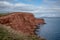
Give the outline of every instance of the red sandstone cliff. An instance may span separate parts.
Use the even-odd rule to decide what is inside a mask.
[[[12,26],[10,27],[14,29],[22,32],[30,35],[34,35],[34,31],[36,27],[37,29],[37,25],[42,24],[44,24],[44,20],[42,19],[36,19],[32,13],[20,12],[15,12],[11,13],[5,16],[0,17],[0,24],[5,24],[3,25]]]

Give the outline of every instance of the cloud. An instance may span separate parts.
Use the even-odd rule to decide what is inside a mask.
[[[9,12],[14,11],[12,12],[16,11],[20,11],[18,12],[22,11],[26,11],[27,12],[32,11],[36,8],[34,6],[29,4],[19,3],[13,4],[6,1],[0,1],[0,11],[9,11],[7,12],[11,11]]]
[[[60,12],[59,14],[57,13],[51,12],[49,13],[39,13],[35,14],[34,13],[35,17],[39,18],[40,17],[60,17]]]
[[[58,7],[59,6],[60,8],[60,0],[43,0],[43,4],[47,6],[54,7],[52,6]]]
[[[35,13],[39,13],[50,12],[59,12],[60,10],[59,4],[58,6],[53,5],[55,4],[53,2],[55,1],[51,2],[53,1],[47,0],[42,1],[45,2],[43,4],[37,7],[33,6],[35,5],[21,3],[16,3],[14,4],[6,1],[11,1],[9,0],[0,0],[0,8],[1,10],[0,11],[6,10],[9,11],[23,11]],[[52,2],[52,4],[50,3]],[[46,4],[45,5],[45,3],[46,3]],[[48,5],[48,6],[47,7],[47,5]]]
[[[4,2],[0,1],[0,12],[3,11],[10,11],[11,8],[12,10],[12,5],[14,5],[7,2],[3,1]]]
[[[37,17],[60,17],[60,0],[43,0],[43,2],[34,12],[38,14],[33,14]]]
[[[37,8],[32,12],[35,13],[45,13],[46,14],[52,12],[60,12],[60,0],[43,0],[43,3]]]
[[[59,12],[60,14],[60,4],[59,6],[60,2],[60,1],[56,1],[56,0],[55,1],[51,0],[43,0],[43,2],[40,6],[36,7],[36,5],[29,4],[21,3],[15,3],[15,4],[8,1],[12,1],[10,0],[0,0],[0,12],[30,12],[34,13],[35,16],[38,17],[58,17],[56,16],[60,17],[59,14],[60,16]],[[13,1],[15,0],[11,0]],[[54,13],[54,14],[53,15],[53,13]],[[38,14],[39,14],[39,15],[38,16]],[[40,15],[41,15],[42,16],[40,16]]]

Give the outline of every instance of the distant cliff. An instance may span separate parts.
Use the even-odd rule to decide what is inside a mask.
[[[14,13],[10,13],[7,15],[0,17],[0,24],[5,24],[3,25],[11,26],[11,28],[15,29],[13,30],[21,31],[21,32],[26,34],[29,35],[35,35],[35,32],[34,32],[38,25],[40,24],[44,24],[44,19],[39,19],[35,18],[33,14],[32,13],[20,12],[12,12]]]

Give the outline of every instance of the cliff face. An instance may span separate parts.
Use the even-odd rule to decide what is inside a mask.
[[[11,28],[16,29],[14,30],[20,31],[29,35],[35,35],[34,31],[35,29],[36,27],[37,29],[37,25],[42,24],[44,24],[44,20],[42,19],[36,19],[32,13],[28,13],[20,12],[14,12],[12,13],[11,13],[5,16],[0,17],[0,24],[5,24],[3,25],[11,26]]]

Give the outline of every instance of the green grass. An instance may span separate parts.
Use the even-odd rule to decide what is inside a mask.
[[[2,25],[0,25],[0,40],[14,40],[14,37],[8,32],[9,31],[5,29],[5,27],[4,29]]]
[[[8,15],[8,13],[0,13],[0,17],[3,16]]]
[[[11,32],[14,30],[10,30],[12,29],[7,26],[0,25],[0,40],[43,40],[45,39],[38,38],[35,36],[27,36],[21,33],[18,34],[18,32],[14,33],[15,32]]]

